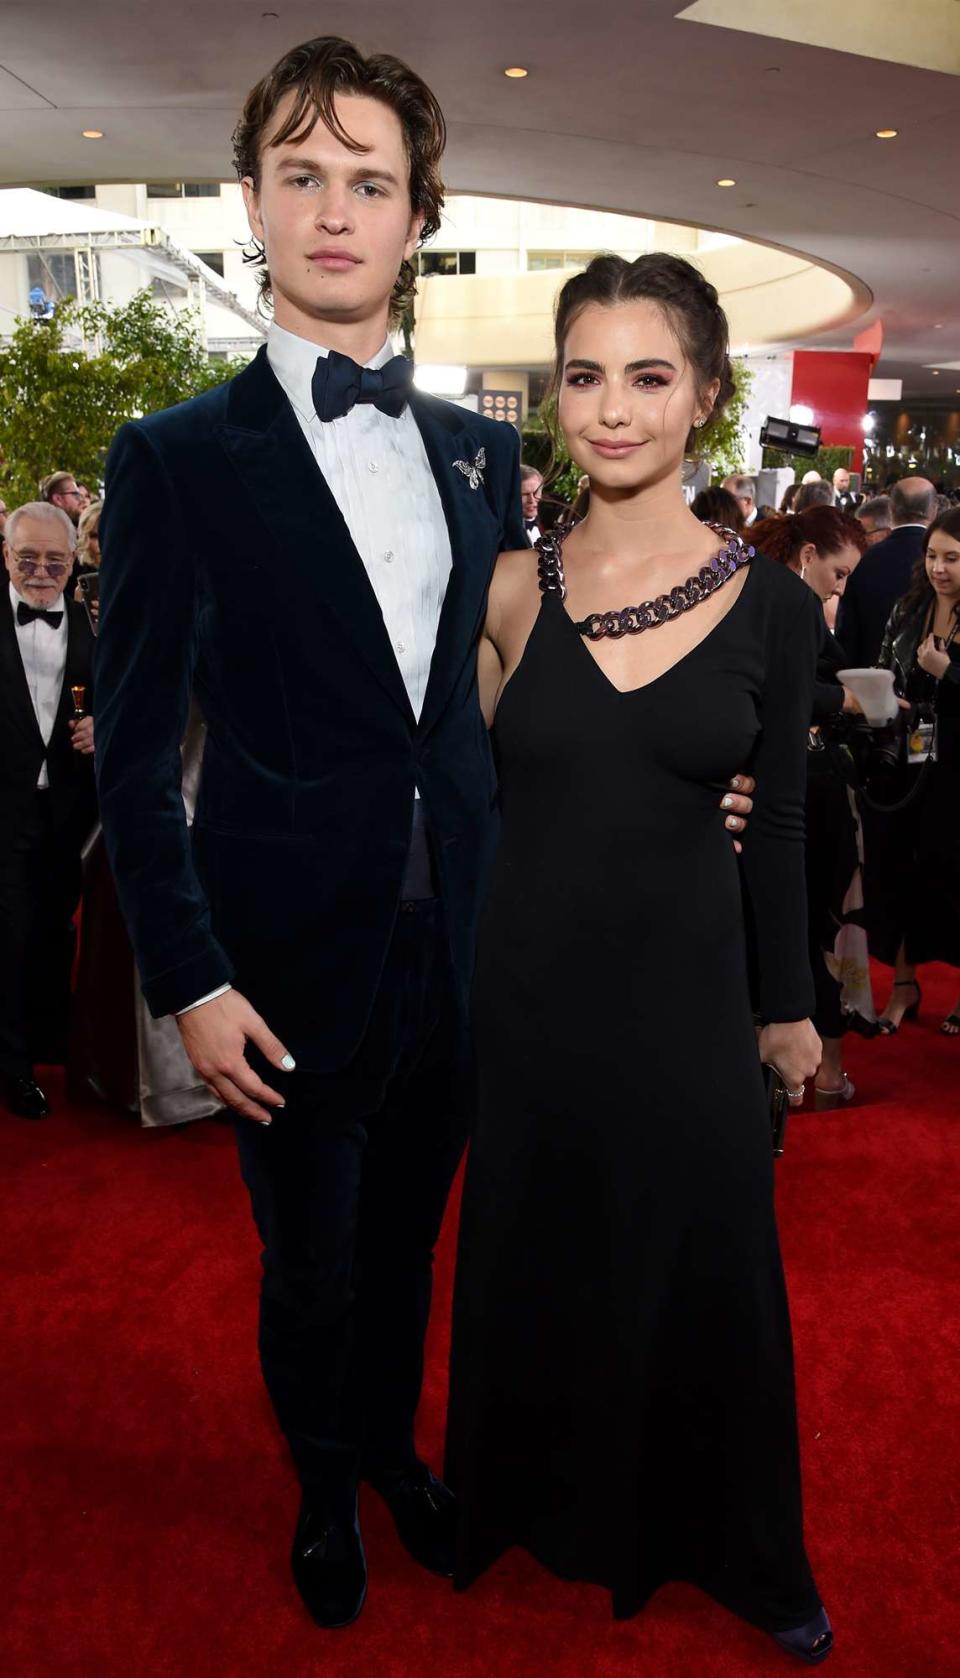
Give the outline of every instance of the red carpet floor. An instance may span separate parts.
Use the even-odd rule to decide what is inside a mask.
[[[412,1566],[373,1497],[362,1510],[372,1578],[367,1608],[355,1628],[323,1635],[303,1615],[288,1578],[286,1553],[298,1496],[261,1390],[253,1345],[258,1258],[228,1129],[211,1121],[178,1133],[145,1133],[108,1112],[62,1109],[35,1125],[2,1114],[2,1471],[0,1671],[4,1678],[303,1678],[489,1678],[731,1678],[802,1671],[801,1665],[688,1586],[666,1587],[635,1622],[613,1624],[604,1592],[560,1584],[516,1552],[463,1598]],[[957,1302],[959,1044],[937,1036],[935,1026],[954,1000],[945,970],[931,970],[921,1022],[876,1045],[853,1040],[847,1062],[862,1095],[851,1112],[793,1116],[778,1179],[779,1216],[794,1318],[809,1550],[837,1631],[833,1678],[942,1678],[960,1673],[956,1551],[958,1405]],[[454,1218],[444,1231],[421,1443],[434,1464],[440,1459]]]

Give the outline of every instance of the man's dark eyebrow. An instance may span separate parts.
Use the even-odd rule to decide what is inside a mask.
[[[319,161],[302,156],[281,156],[277,166],[284,169],[293,168],[306,172],[322,174],[325,168]],[[396,178],[391,171],[377,166],[366,168],[358,164],[352,172],[354,180],[376,179],[395,185],[399,184]]]
[[[627,364],[624,370],[628,373],[660,368],[676,372],[676,367],[667,360],[659,358],[644,358]],[[598,372],[604,372],[602,364],[591,360],[579,358],[572,359],[565,364],[566,368]]]

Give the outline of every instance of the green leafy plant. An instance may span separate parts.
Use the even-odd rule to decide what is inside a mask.
[[[743,360],[735,360],[732,365],[735,388],[721,415],[707,426],[698,449],[698,457],[710,465],[712,478],[720,480],[743,469],[747,451],[747,440],[744,428],[744,420],[747,403],[754,376]]]
[[[824,480],[831,482],[835,470],[840,467],[850,468],[855,451],[850,447],[833,446],[821,448],[814,457],[794,454],[774,448],[763,448],[763,467],[775,468],[788,466],[794,468],[797,480],[801,480],[807,472],[816,471]]]
[[[9,507],[37,497],[39,480],[54,469],[70,470],[94,492],[101,482],[105,457],[115,432],[127,421],[182,401],[227,379],[243,362],[211,360],[192,316],[172,313],[143,290],[123,305],[81,305],[69,299],[50,321],[19,320],[9,342],[0,346],[0,486]],[[97,353],[90,356],[71,342],[78,334],[87,345],[97,344]]]

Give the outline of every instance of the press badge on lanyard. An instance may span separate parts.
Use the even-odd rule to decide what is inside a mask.
[[[923,764],[929,760],[936,761],[935,736],[935,722],[920,720],[910,732],[908,739],[908,763],[912,765]]]

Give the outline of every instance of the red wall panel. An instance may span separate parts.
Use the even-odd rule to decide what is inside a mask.
[[[868,390],[873,358],[869,353],[857,352],[803,351],[794,351],[793,366],[792,404],[803,404],[812,410],[814,424],[821,429],[823,446],[848,446],[854,449],[853,469],[862,471],[863,436],[862,421],[868,407]]]

